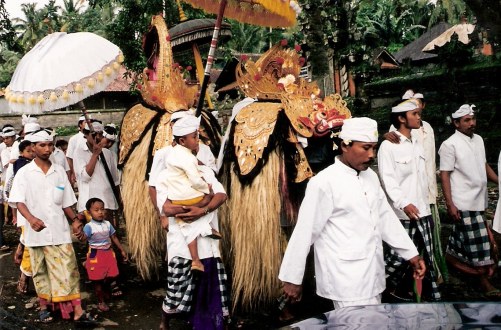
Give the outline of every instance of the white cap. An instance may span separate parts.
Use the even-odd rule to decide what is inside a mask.
[[[2,137],[8,137],[15,136],[16,134],[16,132],[14,128],[9,126],[4,128],[3,127],[2,133]]]
[[[40,142],[52,142],[54,137],[54,132],[53,130],[50,134],[49,130],[41,129],[28,135],[25,139],[33,143]]]
[[[189,115],[180,119],[175,122],[172,128],[172,134],[177,137],[185,136],[186,135],[194,132],[198,130],[200,124],[201,118],[202,117],[198,117]]]
[[[24,125],[24,133],[27,134],[28,134],[35,131],[40,130],[40,128],[41,128],[39,124],[35,122],[29,122]]]
[[[93,131],[99,133],[99,132],[103,132],[104,128],[104,126],[99,122],[92,122]],[[87,123],[85,123],[84,130],[90,131],[89,127]]]
[[[452,118],[455,119],[462,117],[466,115],[474,115],[474,109],[472,108],[477,107],[473,104],[469,105],[467,104],[463,104],[457,111],[452,114]]]
[[[343,125],[340,133],[339,138],[343,140],[355,141],[364,142],[378,142],[378,136],[377,123],[375,120],[365,117],[361,117],[359,118],[351,118],[343,120]]]
[[[394,107],[392,107],[392,113],[398,113],[410,111],[415,109],[419,108],[419,105],[413,99],[409,99],[403,102]]]

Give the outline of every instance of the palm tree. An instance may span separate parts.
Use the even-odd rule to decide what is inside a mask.
[[[25,4],[21,4],[21,9],[26,19],[17,18],[13,19],[14,27],[16,34],[20,36],[20,44],[26,51],[30,50],[33,46],[47,34],[48,28],[46,24],[42,21],[45,19],[44,13],[36,9],[36,3],[29,3]]]

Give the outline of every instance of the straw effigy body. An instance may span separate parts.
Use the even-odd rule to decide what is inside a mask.
[[[165,233],[161,227],[158,217],[150,200],[148,192],[148,183],[145,178],[148,154],[148,149],[153,138],[152,135],[153,128],[150,127],[148,132],[144,136],[142,140],[132,152],[128,160],[123,169],[122,184],[122,195],[124,202],[124,214],[126,221],[127,239],[129,247],[129,252],[134,259],[139,273],[143,279],[149,279],[158,275],[160,257],[166,246]]]
[[[252,308],[259,304],[268,303],[279,297],[281,285],[278,279],[278,272],[286,244],[286,239],[280,226],[281,202],[279,186],[280,160],[277,149],[270,153],[268,161],[251,185],[242,185],[236,174],[231,169],[231,193],[226,205],[221,210],[221,223],[224,237],[229,237],[229,240],[223,240],[223,252],[225,256],[225,260],[231,264],[232,274],[232,300],[235,306],[240,305],[246,308]]]

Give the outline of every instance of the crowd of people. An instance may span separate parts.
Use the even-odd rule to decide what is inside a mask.
[[[501,299],[501,291],[490,282],[498,261],[491,228],[501,233],[501,208],[498,204],[493,226],[485,218],[488,180],[499,184],[499,178],[487,162],[482,138],[475,133],[476,119],[474,105],[465,104],[451,114],[455,133],[439,147],[439,169],[437,173],[434,131],[424,119],[426,103],[422,94],[408,90],[391,109],[392,128],[380,140],[377,122],[366,117],[345,119],[339,134],[334,138],[339,152],[332,164],[310,179],[299,211],[297,223],[288,244],[278,276],[283,283],[283,303],[289,305],[301,301],[307,257],[313,245],[317,294],[332,301],[334,308],[382,303],[384,294],[412,301],[440,301],[446,264],[475,277],[487,298]],[[125,261],[128,257],[116,234],[121,202],[119,191],[120,181],[116,154],[112,149],[117,137],[116,127],[81,117],[78,123],[79,132],[65,144],[62,139],[56,142],[54,130],[40,127],[35,118],[23,117],[23,128],[19,136],[12,125],[2,127],[1,158],[4,207],[0,213],[0,225],[9,220],[20,228],[19,244],[15,252],[15,262],[20,265],[19,291],[25,294],[29,277],[33,280],[40,305],[39,321],[52,322],[54,311],[60,310],[62,317],[82,323],[95,323],[93,316],[82,308],[79,283],[80,276],[72,242],[72,235],[89,245],[85,267],[88,279],[93,282],[99,311],[108,312],[107,300],[118,271],[114,248]],[[219,246],[222,237],[219,232],[217,210],[227,199],[224,188],[217,178],[216,160],[210,148],[199,141],[200,119],[188,111],[176,111],[170,119],[174,143],[156,151],[149,175],[149,193],[160,223],[167,234],[167,292],[162,304],[161,328],[168,329],[170,319],[188,313],[193,327],[223,329],[230,320],[229,285]],[[437,175],[440,179],[448,215],[455,222],[444,255],[440,241],[440,220],[437,205]],[[3,234],[0,226],[0,250],[8,250]],[[371,169],[377,158],[377,172]],[[78,188],[78,200],[73,189]]]

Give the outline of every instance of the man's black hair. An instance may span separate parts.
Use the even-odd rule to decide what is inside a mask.
[[[57,140],[55,144],[56,147],[61,149],[63,146],[68,145],[68,141],[67,141],[63,139],[59,139],[61,140]]]

